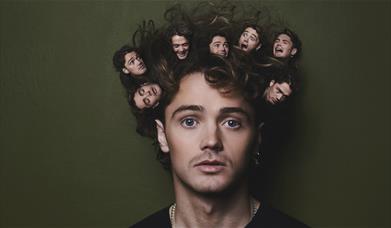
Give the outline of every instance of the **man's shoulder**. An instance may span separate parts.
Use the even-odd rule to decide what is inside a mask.
[[[129,227],[132,228],[152,228],[156,227],[167,228],[171,227],[169,215],[169,207],[166,207],[156,212],[140,221]]]
[[[245,227],[248,228],[263,227],[274,228],[272,227],[279,228],[309,228],[309,226],[287,215],[282,212],[271,207],[266,205],[262,205],[258,210],[252,221]]]

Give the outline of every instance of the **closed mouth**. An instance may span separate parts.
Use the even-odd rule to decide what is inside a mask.
[[[205,160],[198,163],[194,165],[196,166],[225,166],[225,163],[221,161],[215,160]]]

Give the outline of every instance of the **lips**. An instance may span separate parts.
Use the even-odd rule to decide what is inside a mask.
[[[279,46],[278,45],[275,49],[275,52],[283,52],[283,48]]]
[[[214,174],[220,172],[224,169],[226,165],[224,162],[217,160],[205,160],[195,164],[195,167],[202,172],[208,174]]]
[[[240,45],[241,49],[245,50],[246,48],[247,50],[248,45],[244,44],[242,44]]]
[[[145,67],[145,65],[144,64],[140,64],[139,69],[139,70],[143,70]]]

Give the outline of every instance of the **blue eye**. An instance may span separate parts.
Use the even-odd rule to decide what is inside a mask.
[[[186,118],[181,121],[181,125],[186,128],[193,128],[197,125],[197,121],[195,119],[191,118]]]
[[[239,121],[231,119],[228,120],[223,123],[223,125],[229,128],[236,129],[240,128],[241,127],[241,123]]]

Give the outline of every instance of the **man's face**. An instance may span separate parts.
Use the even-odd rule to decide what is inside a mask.
[[[229,49],[229,45],[225,37],[217,35],[218,36],[214,36],[209,46],[210,53],[211,53],[223,56],[223,57],[227,57],[228,55]]]
[[[293,44],[290,37],[288,35],[284,34],[280,34],[276,39],[274,42],[273,47],[273,53],[274,57],[282,58],[286,58],[292,56],[293,56],[296,54],[297,50],[296,48],[293,48]]]
[[[222,94],[207,84],[202,73],[193,73],[183,78],[178,92],[165,110],[165,126],[157,120],[158,138],[162,151],[170,154],[175,189],[188,189],[200,193],[216,193],[226,190],[235,183],[243,184],[246,180],[244,173],[248,167],[251,153],[254,148],[256,134],[253,109],[240,94]]]
[[[160,99],[161,95],[161,89],[159,85],[157,84],[144,84],[140,88],[139,87],[135,93],[133,98],[135,103],[137,107],[141,110],[145,108],[150,108],[155,107]]]
[[[257,49],[257,50],[261,47],[260,38],[260,34],[258,34],[256,30],[250,27],[247,27],[240,36],[238,44],[239,48],[246,52],[249,52],[255,49]]]
[[[171,41],[173,50],[177,57],[177,58],[181,60],[186,59],[189,53],[190,44],[186,37],[177,35],[173,35],[175,36],[172,36]]]
[[[266,101],[274,105],[279,103],[283,101],[289,96],[291,95],[292,91],[289,84],[285,82],[279,83],[278,83],[273,80],[272,80],[269,85],[269,86],[265,91],[264,98],[265,96]]]
[[[139,56],[137,52],[133,51],[128,53],[124,56],[125,62],[124,66],[123,71],[125,74],[130,74],[134,76],[139,76],[145,73],[146,69],[147,69],[142,58]]]

